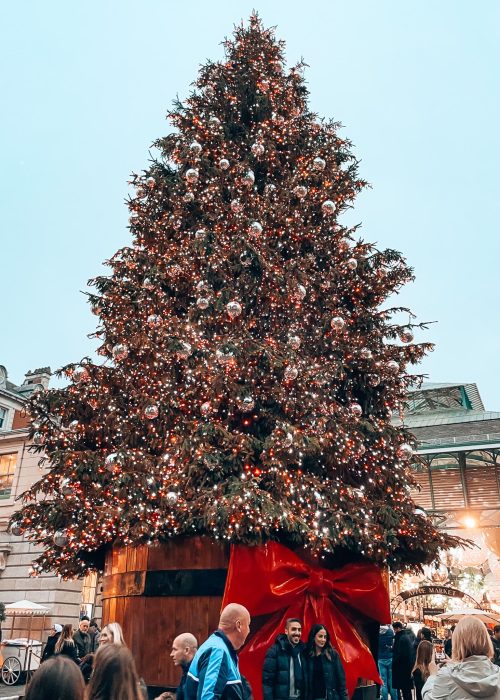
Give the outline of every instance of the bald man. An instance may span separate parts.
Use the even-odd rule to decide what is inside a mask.
[[[185,700],[242,700],[246,697],[238,664],[237,652],[243,645],[250,631],[250,614],[244,606],[232,602],[222,610],[218,628],[201,646],[194,657],[187,675]]]
[[[185,695],[185,688],[187,676],[191,662],[198,648],[198,643],[196,637],[190,633],[182,633],[174,639],[170,656],[175,666],[180,666],[182,670],[182,676],[176,692],[176,700],[186,700]]]

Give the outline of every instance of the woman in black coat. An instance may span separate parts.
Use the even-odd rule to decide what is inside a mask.
[[[345,674],[339,655],[330,642],[330,636],[324,625],[316,624],[312,628],[309,634],[306,650],[307,700],[348,700],[346,685]]]
[[[78,655],[76,645],[73,639],[73,629],[71,623],[66,625],[64,625],[58,641],[55,646],[55,655],[59,654],[67,656],[78,664]]]

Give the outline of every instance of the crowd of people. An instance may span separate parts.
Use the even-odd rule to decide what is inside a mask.
[[[95,620],[82,618],[75,633],[70,625],[54,625],[42,656],[42,663],[30,682],[25,697],[28,700],[147,700],[147,690],[137,673],[133,657],[125,643],[120,625],[113,622],[100,630]],[[309,632],[306,644],[302,640],[302,623],[297,617],[286,620],[284,631],[267,652],[263,668],[262,685],[264,700],[348,700],[344,670],[339,655],[331,644],[329,632],[323,624],[315,624]],[[237,604],[230,604],[223,609],[217,630],[199,647],[195,636],[187,631],[174,638],[170,655],[174,664],[183,671],[176,693],[176,700],[210,700],[252,700],[252,688],[240,672],[237,653],[247,639],[250,629],[250,614],[246,608]],[[163,700],[171,697],[171,693],[164,693],[156,699]]]
[[[500,624],[490,634],[483,622],[473,617],[464,617],[448,634],[441,659],[437,656],[431,629],[423,626],[416,636],[410,628],[397,621],[380,629],[378,665],[383,684],[380,689],[381,700],[466,700],[479,697],[500,700]],[[70,625],[54,625],[43,653],[40,666],[27,687],[26,700],[148,700],[146,685],[138,676],[132,654],[126,645],[120,625],[112,622],[100,631],[96,622],[83,617],[75,633]],[[262,674],[263,700],[348,700],[344,669],[339,655],[331,643],[328,630],[321,624],[313,625],[304,643],[302,623],[299,618],[288,618],[284,630],[266,652]],[[200,647],[194,634],[185,631],[174,639],[170,655],[173,663],[181,669],[182,674],[176,693],[176,700],[253,700],[251,687],[239,670],[238,651],[246,641],[250,630],[250,613],[243,605],[231,604],[223,608],[217,629]],[[164,693],[155,700],[171,700],[171,693]]]
[[[431,628],[421,627],[416,636],[411,629],[398,621],[380,628],[379,639],[379,670],[383,683],[381,690],[382,700],[458,700],[467,700],[480,697],[500,700],[500,624],[490,632],[484,623],[476,618],[469,616],[462,619],[458,624],[447,631],[442,654],[437,655]]]

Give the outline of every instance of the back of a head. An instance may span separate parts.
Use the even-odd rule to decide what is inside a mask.
[[[50,658],[42,663],[36,671],[28,685],[24,700],[82,700],[84,696],[85,686],[82,674],[78,666],[68,656],[58,655]]]
[[[462,661],[471,656],[480,655],[484,655],[489,658],[493,658],[493,648],[492,643],[485,625],[478,619],[472,616],[468,616],[461,619],[455,628],[452,638],[452,657],[454,661]]]
[[[87,700],[143,700],[139,688],[139,681],[133,657],[127,647],[109,644],[99,648],[95,656],[92,676],[88,687]]]

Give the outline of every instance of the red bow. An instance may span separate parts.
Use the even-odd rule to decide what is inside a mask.
[[[272,616],[250,638],[240,655],[241,670],[250,682],[256,700],[261,700],[262,680],[262,666],[266,652],[274,642],[277,635],[284,632],[286,618],[296,617],[302,620],[304,632],[308,633],[313,624],[321,623],[328,629],[333,646],[339,651],[345,670],[348,691],[351,695],[360,677],[381,683],[375,661],[368,647],[354,626],[354,621],[370,618],[381,623],[390,622],[389,598],[382,570],[375,565],[367,563],[348,564],[337,570],[328,570],[305,563],[299,556],[283,545],[273,542],[263,546],[253,547],[232,545],[223,605],[235,601],[247,607],[254,618],[262,615]]]

